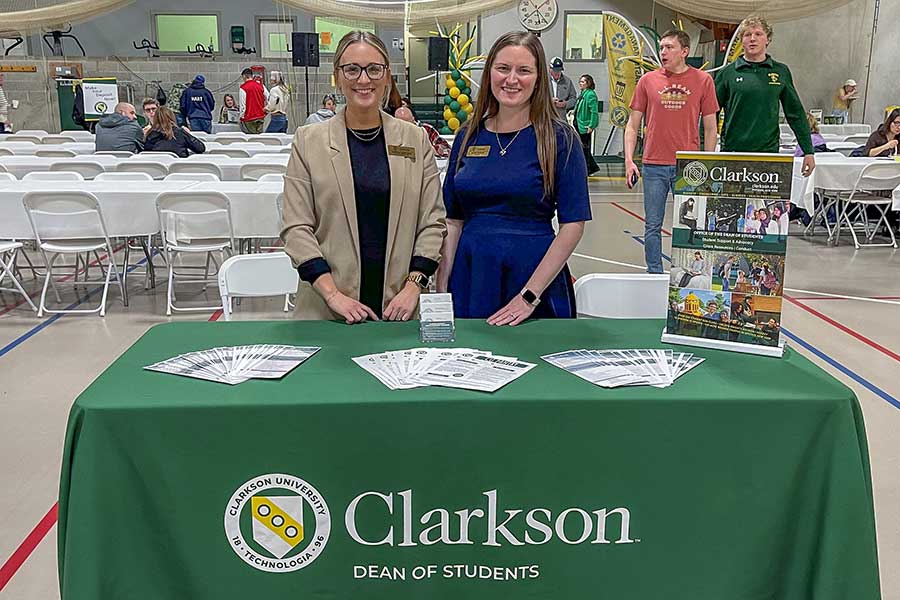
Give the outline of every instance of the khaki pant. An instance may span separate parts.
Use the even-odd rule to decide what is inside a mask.
[[[258,119],[256,120],[246,121],[242,121],[240,124],[241,131],[248,134],[261,134],[263,131],[264,119]]]

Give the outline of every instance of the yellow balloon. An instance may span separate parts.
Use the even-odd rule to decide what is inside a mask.
[[[456,81],[453,79],[448,77],[445,83],[446,87],[449,89],[456,87]]]
[[[443,115],[444,116],[444,120],[448,120],[451,119],[454,115],[453,111],[448,108],[445,108]]]
[[[461,93],[460,89],[458,87],[454,87],[450,89],[449,93],[451,97],[455,99],[459,97]]]
[[[465,107],[469,102],[469,97],[465,94],[461,94],[456,98],[459,103],[461,107]]]
[[[459,119],[455,117],[448,119],[447,124],[450,129],[455,131],[459,128],[460,124]]]
[[[468,114],[472,114],[474,111],[474,105],[470,103],[469,103],[463,108]]]

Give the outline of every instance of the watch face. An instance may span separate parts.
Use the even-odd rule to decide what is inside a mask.
[[[524,27],[533,31],[540,31],[549,28],[555,19],[558,10],[556,0],[520,0],[518,7],[519,18]]]

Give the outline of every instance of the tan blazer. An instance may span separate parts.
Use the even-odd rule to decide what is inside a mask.
[[[342,293],[359,300],[361,266],[353,176],[366,177],[366,165],[351,165],[344,112],[340,111],[330,120],[301,127],[296,131],[285,177],[282,239],[295,267],[311,259],[323,257],[329,265],[337,287]],[[445,213],[440,180],[431,145],[422,127],[382,114],[384,137],[388,147],[402,147],[388,152],[390,172],[390,201],[384,289],[382,311],[405,284],[412,256],[419,256],[438,261],[443,238],[446,234]],[[338,315],[332,312],[310,284],[300,281],[294,317],[301,319],[338,319]],[[415,157],[399,155],[411,150]]]

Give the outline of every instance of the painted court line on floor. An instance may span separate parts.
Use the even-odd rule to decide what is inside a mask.
[[[807,290],[803,290],[791,288],[784,288],[785,290],[794,293],[805,294],[809,294],[815,297],[808,297],[792,296],[796,300],[854,300],[868,302],[896,305],[900,305],[896,300],[900,300],[900,296],[886,296],[868,297],[852,296],[832,293]]]
[[[645,268],[644,266],[601,258],[589,255],[582,254],[573,252],[572,256],[578,258],[622,266],[638,269],[643,271]]]
[[[56,502],[12,554],[9,558],[0,568],[0,591],[2,591],[22,565],[29,557],[56,523],[58,518],[58,503]]]

